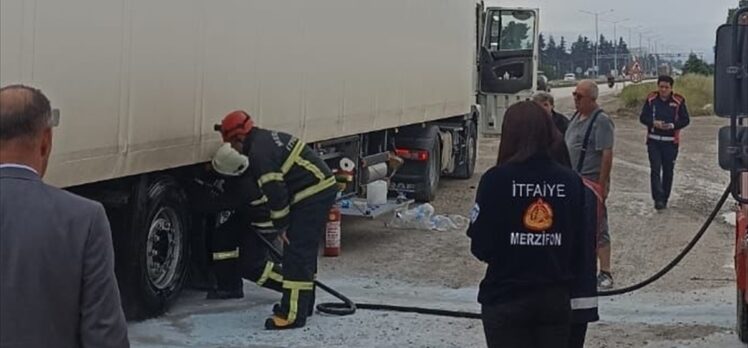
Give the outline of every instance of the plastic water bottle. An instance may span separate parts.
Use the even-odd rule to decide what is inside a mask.
[[[409,215],[410,221],[411,226],[418,229],[429,230],[433,228],[433,223],[431,219],[433,215],[435,210],[433,206],[427,203],[418,206],[411,210]]]
[[[464,216],[460,215],[450,215],[449,217],[456,226],[457,229],[461,230],[467,228],[470,223],[470,219]]]
[[[463,216],[457,215],[435,215],[435,208],[430,204],[426,203],[404,211],[398,211],[386,226],[393,228],[428,230],[434,230],[442,232],[463,230],[469,223],[469,219]]]
[[[437,215],[432,218],[433,225],[434,225],[433,229],[438,230],[436,231],[444,232],[457,229],[457,225],[448,217],[443,215]]]
[[[434,227],[432,219],[431,219],[434,213],[434,207],[428,203],[426,204],[420,205],[408,210],[397,212],[388,225],[390,227],[396,228],[417,229],[430,230]]]

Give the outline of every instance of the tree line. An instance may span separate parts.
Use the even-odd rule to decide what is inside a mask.
[[[538,41],[540,53],[540,67],[551,80],[560,78],[567,73],[575,73],[579,74],[594,73],[596,43],[586,36],[579,35],[575,42],[570,43],[562,35],[558,41],[552,34],[546,38],[546,34],[540,34]],[[618,39],[617,48],[613,40],[608,40],[604,35],[600,35],[598,53],[599,57],[599,73],[604,75],[615,69],[616,57],[617,56],[618,70],[630,62],[631,58],[629,47],[622,37]]]
[[[666,64],[670,68],[682,69],[684,73],[712,74],[713,68],[695,54],[691,53],[685,63],[676,57],[665,57],[651,53],[633,52],[623,37],[619,37],[616,46],[613,40],[608,40],[604,35],[600,35],[598,52],[599,62],[599,75],[606,75],[614,70],[621,72],[631,68],[635,58],[644,74],[658,74],[658,65]],[[540,54],[540,68],[549,79],[561,79],[566,73],[575,73],[578,77],[587,75],[594,76],[596,43],[587,36],[579,35],[575,42],[570,43],[562,35],[558,41],[553,35],[547,36],[541,33],[538,39]]]

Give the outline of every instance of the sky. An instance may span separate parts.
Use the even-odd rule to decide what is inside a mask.
[[[594,16],[579,11],[584,10],[591,12],[608,12],[599,16],[599,31],[607,38],[613,37],[614,25],[609,21],[629,20],[616,24],[617,36],[622,37],[629,42],[629,27],[639,27],[643,29],[631,29],[631,47],[639,47],[639,32],[644,32],[641,44],[647,48],[648,42],[646,35],[657,36],[652,42],[652,47],[657,41],[658,51],[680,52],[685,53],[693,51],[702,53],[705,60],[712,61],[714,40],[717,27],[726,21],[728,8],[736,7],[739,0],[485,0],[486,6],[516,6],[540,8],[540,32],[553,35],[558,43],[559,36],[565,36],[567,41],[575,41],[579,34],[585,35],[591,38],[595,36],[595,23]]]

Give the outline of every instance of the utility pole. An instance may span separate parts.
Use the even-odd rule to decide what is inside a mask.
[[[651,45],[652,38],[650,37],[647,38],[648,43],[647,54],[647,65],[651,65],[649,63],[650,61],[651,63],[650,56],[652,52],[652,43]],[[650,66],[649,69],[651,73],[651,66]]]
[[[640,31],[639,36],[639,46],[638,44],[639,50],[639,54],[640,56],[643,55],[642,48],[642,34]]]
[[[613,24],[614,34],[613,33],[614,55],[614,69],[616,73],[616,75],[619,75],[618,62],[618,47],[619,39],[617,36],[617,31],[616,31],[618,22],[619,23],[621,23],[629,20],[629,18],[625,18],[617,21],[607,21]]]
[[[654,50],[655,62],[655,70],[659,75],[659,62],[658,49],[658,45],[656,39],[655,42]]]
[[[637,26],[633,27],[629,27],[627,28],[629,33],[628,41],[627,43],[629,52],[629,56],[627,58],[627,65],[631,59],[631,55],[635,54],[634,53],[633,47],[634,47],[632,32],[634,30],[639,30],[644,29],[640,26]]]
[[[599,75],[599,23],[599,15],[609,13],[614,11],[614,9],[610,9],[605,11],[599,12],[593,12],[585,10],[579,10],[580,12],[588,14],[593,15],[595,19],[595,58],[594,62],[595,68],[595,78]]]

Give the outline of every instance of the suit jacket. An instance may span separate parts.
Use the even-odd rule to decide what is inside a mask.
[[[560,132],[561,132],[562,136],[565,135],[567,129],[570,121],[569,120],[565,115],[560,113],[553,110],[552,114],[552,118],[555,125]]]
[[[24,168],[6,167],[0,169],[0,348],[83,347],[129,347],[126,322],[122,310],[114,269],[113,247],[110,227],[102,205],[43,183],[37,174]]]

